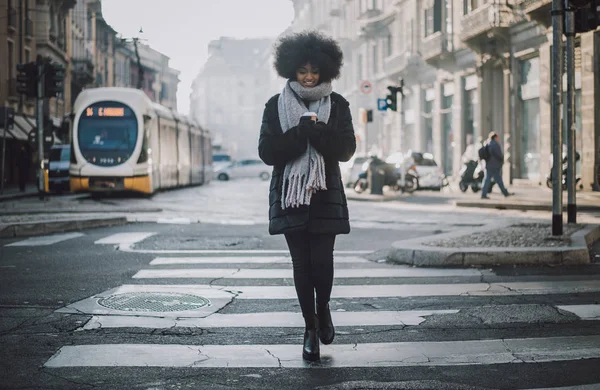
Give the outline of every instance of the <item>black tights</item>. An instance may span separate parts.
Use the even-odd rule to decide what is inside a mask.
[[[317,234],[306,232],[287,234],[285,236],[292,259],[295,288],[307,328],[313,328],[315,324],[315,289],[317,305],[323,307],[329,303],[333,282],[334,271],[333,258],[333,252],[335,241],[335,235]]]

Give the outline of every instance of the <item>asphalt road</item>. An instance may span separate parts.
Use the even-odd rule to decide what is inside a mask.
[[[331,305],[337,332],[334,344],[322,347],[322,362],[310,365],[301,360],[302,325],[283,238],[268,236],[265,220],[264,183],[245,182],[213,183],[209,186],[162,193],[151,199],[64,197],[53,200],[52,206],[108,213],[129,207],[129,217],[143,221],[125,226],[70,233],[60,236],[0,240],[0,389],[471,389],[531,389],[587,385],[586,389],[600,388],[600,272],[598,264],[582,267],[556,268],[422,269],[399,266],[363,259],[367,253],[388,247],[394,241],[512,218],[539,218],[541,214],[459,211],[449,206],[445,194],[426,194],[405,202],[373,204],[353,201],[350,206],[354,231],[336,241],[336,276]],[[158,211],[135,212],[135,208],[162,209]]]

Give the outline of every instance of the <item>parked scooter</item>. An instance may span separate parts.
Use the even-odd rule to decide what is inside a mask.
[[[562,172],[562,189],[567,191],[567,179],[568,161],[566,153],[566,146],[563,146]],[[546,184],[548,188],[552,189],[553,185],[553,181],[552,176],[553,169],[551,168],[549,173],[546,177]],[[575,182],[575,187],[583,188],[583,185],[579,182],[581,182],[581,177],[576,175]],[[580,155],[576,150],[575,155],[575,162],[577,163],[580,159]],[[553,157],[554,156],[550,155],[551,166],[553,166]]]
[[[481,162],[482,161],[466,160],[460,172],[460,176],[459,187],[462,192],[466,192],[469,186],[473,192],[476,193],[482,189],[485,173],[485,169]],[[495,182],[492,178],[490,192],[491,192]]]
[[[414,165],[407,168],[403,173],[401,168],[398,168],[399,176],[397,183],[397,187],[401,192],[412,193],[418,189],[419,185],[419,178],[418,174]]]
[[[370,167],[372,169],[383,170],[384,177],[384,181],[383,185],[389,187],[395,191],[407,189],[411,189],[410,193],[417,188],[412,189],[414,177],[416,177],[416,172],[413,174],[403,176],[400,168],[395,164],[391,164],[387,163],[376,156],[372,156],[362,165],[362,172],[358,174],[358,178],[353,187],[356,193],[361,193],[368,189],[369,185],[368,175]],[[406,181],[411,181],[407,185]]]

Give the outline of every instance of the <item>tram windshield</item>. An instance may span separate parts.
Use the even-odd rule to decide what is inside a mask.
[[[86,108],[79,119],[77,132],[79,149],[86,160],[93,164],[103,166],[113,166],[121,164],[128,160],[134,152],[138,131],[138,124],[135,114],[132,109],[122,103],[114,102],[98,102]]]

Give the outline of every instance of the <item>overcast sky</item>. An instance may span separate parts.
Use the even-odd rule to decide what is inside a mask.
[[[145,39],[146,44],[170,57],[170,66],[181,71],[180,82],[178,90],[178,111],[185,114],[189,113],[189,97],[192,82],[207,59],[207,46],[209,41],[224,36],[239,38],[276,37],[290,25],[293,18],[292,0],[107,0],[103,0],[103,15],[107,22],[124,37],[139,37]],[[143,27],[143,35],[137,32]]]

